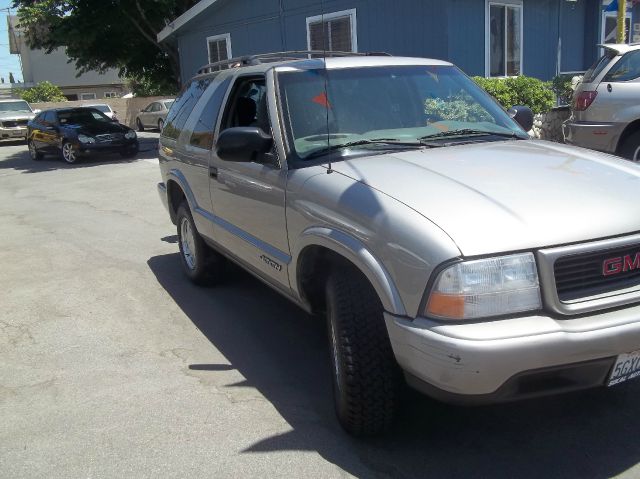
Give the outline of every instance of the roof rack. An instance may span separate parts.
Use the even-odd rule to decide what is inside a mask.
[[[335,51],[311,50],[295,50],[293,51],[288,51],[267,53],[237,57],[208,64],[200,68],[197,73],[199,75],[221,70],[224,68],[237,68],[263,64],[265,63],[301,59],[301,57],[319,56],[326,57],[367,56],[392,56],[384,52],[372,52],[362,53]]]

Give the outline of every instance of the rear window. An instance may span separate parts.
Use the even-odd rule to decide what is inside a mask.
[[[640,77],[640,50],[636,50],[625,54],[607,73],[603,79],[603,81],[612,82],[631,81]]]
[[[593,65],[585,74],[583,79],[583,83],[589,83],[593,82],[604,69],[618,54],[614,51],[609,49],[605,49],[605,54],[596,61]]]

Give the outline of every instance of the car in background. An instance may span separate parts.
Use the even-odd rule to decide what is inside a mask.
[[[139,112],[136,119],[136,128],[141,132],[148,128],[162,130],[169,110],[175,99],[165,99],[152,102]]]
[[[618,155],[634,161],[640,161],[640,45],[614,44],[601,45],[605,52],[586,73],[574,92],[571,117],[562,125],[566,143],[571,144]]]
[[[34,118],[35,114],[28,102],[21,100],[10,99],[12,100],[0,100],[0,139],[4,140],[17,139],[27,139],[27,123]]]
[[[80,158],[96,154],[109,153],[118,153],[123,157],[133,157],[138,153],[139,147],[137,136],[134,130],[112,120],[99,110],[87,107],[76,107],[74,108],[62,108],[47,110],[37,115],[33,120],[28,123],[28,144],[30,155],[33,160],[41,160],[45,154],[56,154],[62,156],[65,162],[72,164],[77,162]]]
[[[119,121],[118,120],[116,116],[117,112],[112,109],[110,105],[106,104],[88,104],[82,106],[86,107],[95,108],[103,113],[108,117],[115,121]]]

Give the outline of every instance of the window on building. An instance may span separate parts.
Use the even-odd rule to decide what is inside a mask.
[[[487,1],[486,47],[487,75],[493,77],[516,76],[522,73],[522,27],[523,9],[521,0],[504,0],[500,2]]]
[[[336,51],[357,52],[356,9],[330,13],[307,18],[307,42],[309,50],[321,50]]]
[[[116,92],[105,92],[104,94],[104,98],[117,98],[118,96]]]
[[[96,94],[94,93],[81,93],[80,95],[80,99],[83,100],[92,100],[97,98]]]
[[[610,12],[602,12],[601,44],[617,43],[617,14],[614,10]],[[631,43],[631,14],[627,12],[625,20],[626,43]]]
[[[210,63],[214,63],[228,59],[232,57],[231,50],[231,44],[230,33],[212,36],[207,38],[208,58]]]

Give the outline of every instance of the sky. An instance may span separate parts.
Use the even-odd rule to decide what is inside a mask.
[[[0,0],[0,77],[4,78],[7,83],[9,80],[9,73],[12,72],[16,81],[22,81],[22,73],[19,59],[19,55],[13,55],[9,53],[7,21],[7,9],[11,6],[12,0]],[[15,15],[15,10],[11,12]]]

